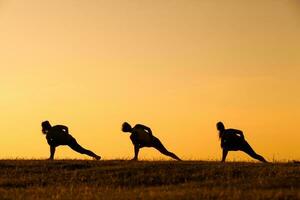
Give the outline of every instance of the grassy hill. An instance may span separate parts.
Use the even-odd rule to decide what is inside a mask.
[[[0,199],[81,199],[103,199],[107,200],[112,199],[126,199],[130,200],[137,199],[173,199],[223,199],[221,200],[250,199],[256,200],[263,199],[281,200],[288,199],[300,199],[300,164],[288,163],[265,164],[255,163],[226,163],[194,161],[177,162],[167,161],[140,162],[122,161],[97,161],[75,160],[41,161],[43,160],[0,160]]]

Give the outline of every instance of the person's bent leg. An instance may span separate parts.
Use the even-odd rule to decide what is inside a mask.
[[[85,154],[94,158],[97,160],[100,160],[101,158],[101,157],[97,155],[93,152],[84,148],[78,144],[76,140],[74,139],[75,140],[71,140],[73,141],[69,143],[71,144],[68,144],[69,147],[75,151],[82,154]]]
[[[245,141],[243,145],[241,150],[243,151],[253,158],[266,163],[267,161],[264,157],[256,153],[249,144]]]
[[[181,161],[181,160],[178,156],[173,153],[168,151],[163,145],[160,141],[160,140],[156,138],[154,141],[153,147],[155,148],[163,154],[179,161]]]

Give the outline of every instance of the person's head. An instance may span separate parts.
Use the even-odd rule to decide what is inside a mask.
[[[223,132],[225,129],[225,127],[223,123],[222,122],[218,122],[216,126],[218,131],[219,131],[219,137],[221,140],[223,133]]]
[[[132,128],[130,124],[126,122],[125,121],[122,125],[122,131],[125,132],[131,132],[132,130]]]
[[[50,121],[44,121],[44,123],[43,121],[41,125],[42,127],[42,132],[43,134],[47,134],[48,132],[51,128],[52,127],[50,123],[48,122]]]
[[[216,126],[217,126],[217,130],[221,132],[225,130],[225,127],[223,123],[222,122],[218,122]]]

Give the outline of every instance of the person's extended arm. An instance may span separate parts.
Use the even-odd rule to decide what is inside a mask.
[[[225,162],[228,152],[228,151],[223,149],[222,156],[222,161],[220,162]]]
[[[145,132],[148,132],[152,137],[152,130],[148,127],[144,125],[140,124],[139,124],[137,125],[136,126],[136,127],[141,128],[145,130],[147,131]]]
[[[133,159],[131,160],[138,160],[139,146],[140,145],[134,145],[134,154],[135,154]]]
[[[50,146],[50,156],[49,160],[53,160],[54,158],[55,150],[55,146]]]

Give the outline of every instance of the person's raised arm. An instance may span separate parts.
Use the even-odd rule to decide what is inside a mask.
[[[137,124],[136,127],[141,128],[143,128],[145,130],[152,136],[152,130],[148,127],[144,125],[140,124]]]
[[[67,126],[63,126],[63,131],[64,129],[66,133],[69,133],[68,127]]]
[[[67,126],[62,125],[58,125],[62,131],[68,134],[69,134],[69,131]]]
[[[244,135],[242,131],[238,130],[236,130],[236,134],[240,136],[240,137],[244,139]]]

